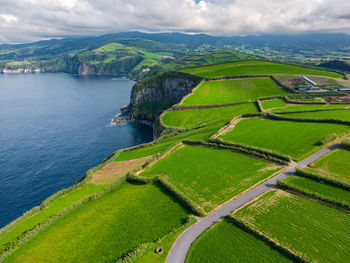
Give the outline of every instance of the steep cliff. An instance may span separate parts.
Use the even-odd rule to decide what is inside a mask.
[[[167,72],[162,74],[139,81],[133,87],[131,92],[130,103],[123,111],[122,117],[136,120],[149,121],[154,122],[162,111],[177,103],[195,87],[203,78],[180,72]]]

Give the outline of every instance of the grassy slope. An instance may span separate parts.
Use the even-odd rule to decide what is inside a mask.
[[[255,75],[262,74],[260,75],[271,74],[277,74],[292,75],[299,74],[314,75],[332,77],[339,78],[343,77],[340,74],[321,70],[305,68],[297,66],[275,63],[264,61],[241,61],[243,62],[238,62],[216,65],[211,66],[194,68],[190,68],[182,70],[184,72],[210,78],[215,77],[231,76],[246,75]]]
[[[326,176],[334,179],[340,181],[350,184],[350,173],[349,175],[350,165],[349,161],[350,159],[350,151],[339,149],[332,152],[313,163],[312,166],[317,168],[317,171],[320,172]]]
[[[187,212],[180,204],[170,197],[158,186],[153,184],[145,185],[134,185],[127,183],[123,183],[98,199],[84,204],[65,216],[23,245],[4,261],[7,262],[112,262],[119,258],[126,253],[138,247],[141,243],[154,241],[184,223],[187,217]]]
[[[284,107],[288,105],[287,103],[280,99],[273,99],[275,100],[271,100],[261,101],[261,104],[264,110],[270,109],[273,108],[277,108]]]
[[[186,146],[177,148],[170,154],[145,170],[141,175],[150,178],[158,175],[167,177],[173,185],[207,212],[234,196],[277,171],[280,167],[272,164],[268,162],[256,159],[237,153],[225,150],[220,150],[197,146]]]
[[[42,209],[20,222],[13,228],[1,235],[0,236],[0,246],[15,239],[23,233],[31,229],[37,225],[43,223],[51,217],[59,213],[70,206],[82,199],[92,195],[103,189],[106,186],[102,185],[87,184],[79,188],[63,195],[52,201],[43,209]]]
[[[238,227],[232,223],[227,221],[221,221],[204,232],[192,245],[187,256],[186,263],[215,263],[227,262],[225,263],[234,262],[264,262],[268,263],[273,262],[293,262],[272,248],[262,241]]]
[[[255,103],[249,103],[245,104],[242,104],[231,106],[214,108],[204,109],[187,110],[177,111],[171,111],[162,116],[162,120],[165,125],[173,127],[184,128],[189,128],[198,126],[204,123],[208,125],[224,126],[226,124],[233,118],[243,113],[254,113],[258,111]]]
[[[285,192],[279,190],[269,192],[247,206],[235,213],[235,216],[241,219],[251,227],[263,232],[283,245],[293,250],[303,254],[308,259],[314,262],[348,262],[350,255],[350,251],[348,246],[350,243],[350,214],[334,208]]]
[[[319,105],[313,104],[308,104],[310,105],[304,104],[288,104],[288,106],[284,108],[274,109],[273,108],[272,112],[284,112],[303,111],[307,110],[326,109],[339,109],[344,108],[350,106],[346,104],[317,104]]]
[[[350,110],[336,110],[334,111],[323,111],[315,112],[299,113],[287,114],[283,114],[283,116],[288,117],[299,118],[303,118],[322,119],[338,119],[348,121],[350,121]]]
[[[294,158],[299,160],[315,149],[318,142],[328,135],[334,133],[338,135],[350,130],[349,126],[324,123],[309,123],[303,122],[281,121],[257,118],[243,119],[235,126],[233,130],[220,137],[228,141],[238,142],[254,146],[256,146],[272,150],[289,155]]]
[[[338,203],[346,204],[350,207],[350,191],[345,190],[329,185],[320,183],[316,181],[307,178],[294,176],[286,179],[283,182],[294,189],[304,192],[311,195],[314,195],[321,198],[334,201]]]
[[[262,97],[276,96],[283,95],[288,95],[289,93],[280,89],[271,79],[267,78],[258,78],[256,79],[235,79],[231,80],[209,81],[205,82],[201,85],[195,90],[194,94],[188,97],[183,101],[182,105],[191,105],[214,104],[223,104],[228,103],[245,101],[252,100]]]

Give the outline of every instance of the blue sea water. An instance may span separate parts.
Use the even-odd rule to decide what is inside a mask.
[[[152,128],[138,123],[127,123],[120,125],[111,125],[111,119],[118,113],[120,108],[128,103],[132,86],[134,82],[125,78],[89,77],[77,77],[61,73],[52,74],[0,75],[0,227],[5,225],[59,190],[70,186],[82,177],[87,170],[99,164],[108,156],[118,149],[132,146],[152,140]]]

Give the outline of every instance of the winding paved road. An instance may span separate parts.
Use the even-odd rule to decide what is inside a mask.
[[[290,166],[284,171],[260,185],[254,188],[220,208],[206,217],[201,219],[187,229],[178,237],[170,251],[167,258],[166,263],[184,263],[189,249],[192,243],[196,240],[198,236],[211,226],[226,216],[252,200],[256,198],[272,188],[276,187],[277,180],[283,180],[295,173],[296,167],[305,167],[330,152],[339,147],[341,143],[341,141],[328,146],[298,163],[296,163]]]

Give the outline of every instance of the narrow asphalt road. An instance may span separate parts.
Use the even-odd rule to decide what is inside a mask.
[[[201,219],[196,223],[184,231],[176,240],[167,257],[166,263],[184,263],[188,252],[191,245],[198,237],[202,233],[211,226],[242,206],[261,195],[272,188],[276,187],[277,180],[283,180],[295,173],[296,167],[305,167],[325,155],[332,151],[340,146],[341,142],[337,142],[321,150],[298,163],[296,163],[290,166],[284,171],[260,185],[254,188],[220,208],[206,217]]]

